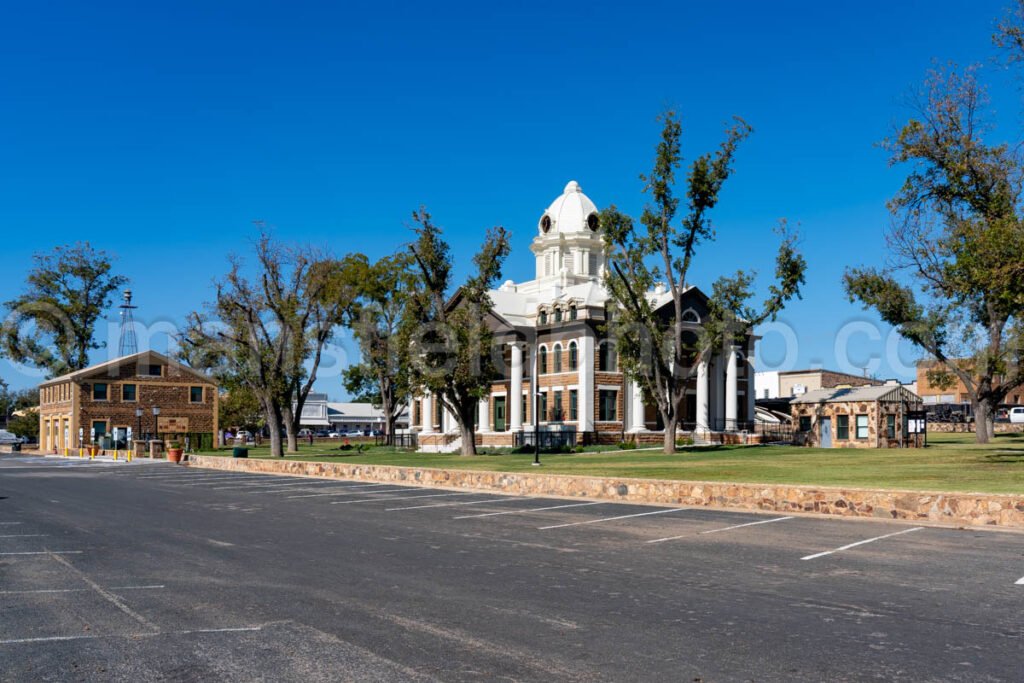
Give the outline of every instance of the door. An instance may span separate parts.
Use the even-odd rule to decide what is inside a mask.
[[[823,448],[832,448],[832,423],[831,418],[821,418],[820,430],[821,430],[820,446]]]
[[[502,396],[494,397],[494,431],[505,431],[506,427],[506,397]]]

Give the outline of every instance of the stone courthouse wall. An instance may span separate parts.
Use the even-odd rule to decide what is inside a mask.
[[[811,513],[842,516],[906,520],[968,526],[989,525],[1024,529],[1024,495],[1009,495],[900,491],[785,485],[765,485],[622,478],[587,477],[534,473],[509,473],[386,466],[358,464],[247,459],[192,455],[190,466],[235,471],[249,471],[377,482],[463,488],[518,495],[576,497],[623,502],[684,505],[789,513]]]

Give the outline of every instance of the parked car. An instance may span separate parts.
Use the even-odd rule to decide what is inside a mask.
[[[328,439],[329,438],[340,438],[341,436],[342,435],[338,432],[336,431],[332,431],[327,434]]]
[[[22,443],[18,436],[6,430],[0,430],[0,445],[12,445],[18,443]]]
[[[1014,407],[1010,409],[1009,416],[1010,422],[1015,424],[1024,423],[1024,406],[1019,407]]]
[[[301,428],[298,433],[299,438],[307,438],[313,434],[313,430],[306,428]]]

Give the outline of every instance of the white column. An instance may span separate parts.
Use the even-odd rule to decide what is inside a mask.
[[[579,339],[578,374],[578,400],[579,418],[578,427],[579,431],[587,432],[594,431],[595,408],[594,387],[594,338],[587,333]]]
[[[736,429],[737,412],[738,408],[737,347],[734,345],[730,345],[726,365],[726,381],[725,408],[726,430],[732,430]]]
[[[697,431],[709,431],[709,362],[706,357],[699,362],[697,370],[696,401],[696,413]]]
[[[518,431],[522,429],[522,391],[523,359],[522,348],[519,343],[511,343],[511,372],[510,393],[507,400],[511,431]]]
[[[721,353],[713,357],[711,404],[709,420],[709,426],[714,430],[723,428],[725,383],[724,370],[725,360]]]
[[[644,411],[642,389],[638,381],[630,381],[631,392],[630,409],[630,431],[637,432],[645,430]]]
[[[421,406],[422,432],[425,433],[431,433],[434,431],[433,424],[433,397],[429,392],[425,392],[422,398]]]
[[[478,406],[477,431],[483,432],[486,431],[490,431],[491,428],[489,416],[489,396],[485,396],[479,401]]]
[[[755,421],[756,407],[755,365],[754,350],[754,341],[751,339],[748,346],[746,358],[747,360],[746,367],[747,387],[746,392],[747,413],[745,419],[752,423]]]
[[[443,408],[442,413],[442,431],[445,433],[456,431],[458,424],[453,413],[447,408]]]

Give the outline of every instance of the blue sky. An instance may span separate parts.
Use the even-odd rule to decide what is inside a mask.
[[[549,3],[7,3],[0,28],[0,229],[5,237],[0,300],[20,292],[31,254],[80,239],[117,254],[119,270],[131,279],[143,324],[171,326],[212,296],[211,280],[226,270],[226,254],[248,251],[255,219],[271,223],[279,237],[379,257],[408,241],[407,217],[424,203],[444,228],[457,256],[469,257],[488,226],[502,224],[513,232],[513,251],[503,275],[519,281],[533,276],[529,246],[539,214],[573,178],[601,208],[611,203],[637,215],[643,203],[638,174],[649,169],[659,129],[655,117],[667,105],[682,112],[686,160],[717,145],[730,116],[742,115],[753,127],[714,216],[720,240],[702,250],[691,279],[705,288],[721,273],[752,267],[767,281],[777,240],[771,229],[782,216],[800,227],[810,268],[804,299],[791,304],[781,318],[799,342],[789,367],[864,365],[879,356],[879,376],[906,375],[886,357],[887,329],[874,341],[855,324],[875,319],[847,302],[839,284],[844,265],[881,263],[887,200],[899,185],[903,170],[890,169],[877,143],[910,114],[902,102],[936,58],[964,63],[991,59],[990,37],[1003,2]],[[1001,137],[1016,141],[1020,122],[1020,92],[1012,76],[989,64],[983,74],[995,89]],[[783,335],[769,327],[760,356],[765,368],[783,364]],[[0,374],[14,387],[36,381],[0,360]],[[336,398],[343,395],[335,367],[318,386]],[[836,359],[836,337],[853,329],[848,355]],[[902,363],[913,362],[914,351],[900,346]]]

